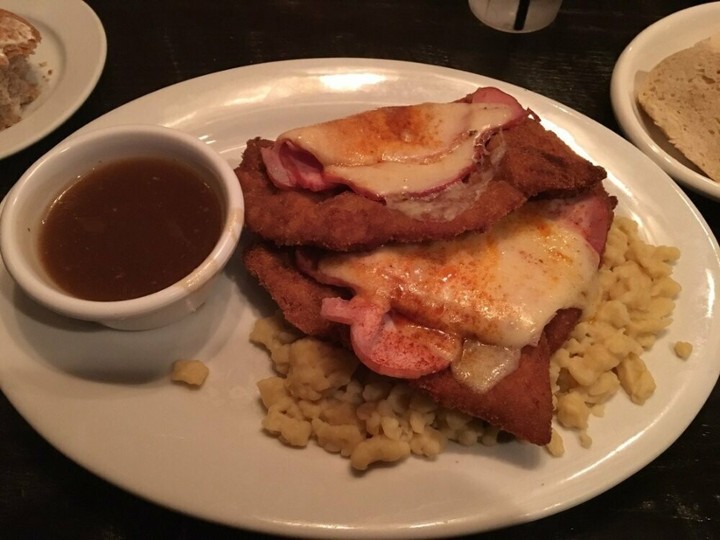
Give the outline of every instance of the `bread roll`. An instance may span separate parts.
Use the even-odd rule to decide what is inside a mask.
[[[638,101],[657,126],[664,132],[672,144],[715,181],[720,181],[720,33],[666,58],[653,68],[639,87]]]
[[[41,38],[39,31],[28,21],[19,16],[0,8],[0,131],[18,122],[21,118],[22,107],[33,101],[40,91],[34,79],[27,58],[33,53]]]

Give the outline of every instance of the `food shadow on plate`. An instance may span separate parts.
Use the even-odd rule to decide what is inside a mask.
[[[0,309],[0,316],[9,333],[16,336],[16,344],[35,360],[48,364],[54,368],[80,378],[101,382],[131,385],[168,382],[172,363],[176,360],[196,358],[208,363],[231,337],[244,302],[238,293],[231,268],[240,261],[232,260],[227,270],[214,285],[215,289],[206,303],[195,312],[175,323],[159,329],[142,331],[123,331],[107,328],[97,323],[75,320],[55,313],[38,304],[24,293],[4,271],[0,279],[0,292],[12,309]]]
[[[493,445],[486,445],[479,442],[473,445],[468,446],[453,442],[448,442],[440,458],[452,460],[478,460],[478,467],[486,466],[490,463],[500,464],[527,471],[536,470],[544,461],[550,457],[544,447],[516,440],[510,435],[501,435],[499,441]]]
[[[452,458],[456,456],[463,459],[481,459],[484,466],[488,462],[511,466],[515,468],[530,471],[535,470],[551,457],[546,448],[542,445],[534,444],[517,438],[513,435],[504,431],[500,431],[494,435],[489,434],[488,442],[484,443],[479,439],[474,445],[466,445],[455,442],[448,442],[443,453]],[[558,428],[553,424],[554,429]]]
[[[700,168],[691,161],[679,150],[672,144],[665,133],[659,128],[648,114],[643,109],[635,99],[634,108],[637,112],[637,118],[643,129],[655,144],[670,157],[676,161],[681,165],[702,176],[710,182],[714,183]],[[635,77],[634,88],[638,88],[648,73],[644,71],[638,71]]]

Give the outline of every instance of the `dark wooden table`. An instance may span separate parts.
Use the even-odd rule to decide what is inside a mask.
[[[98,85],[84,105],[57,130],[29,148],[0,161],[0,187],[3,195],[39,156],[86,123],[131,100],[168,85],[224,69],[275,60],[320,57],[362,57],[407,60],[451,67],[501,79],[551,97],[619,132],[609,101],[609,83],[615,60],[633,37],[651,23],[673,12],[701,2],[674,0],[605,0],[601,2],[565,0],[555,24],[540,32],[524,35],[503,34],[478,24],[464,0],[244,0],[89,0],[104,25],[108,41],[107,63]],[[0,394],[0,535],[6,538],[130,539],[135,538],[236,538],[249,534],[181,515],[135,497],[85,471],[46,443]],[[716,387],[705,407],[678,441],[648,466],[613,489],[577,507],[539,521],[486,534],[486,538],[720,538],[720,388]],[[720,216],[716,202],[688,192],[716,234],[720,235]]]

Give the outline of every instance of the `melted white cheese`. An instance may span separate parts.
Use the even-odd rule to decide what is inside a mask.
[[[343,178],[356,189],[369,192],[383,198],[393,195],[422,194],[434,191],[458,179],[468,172],[474,163],[475,147],[475,139],[467,136],[455,149],[439,159],[426,163],[383,161],[371,165],[350,167],[332,165],[325,167],[326,173]]]
[[[430,192],[454,180],[473,166],[476,142],[485,131],[504,125],[513,117],[511,108],[503,104],[464,103],[428,103],[411,106],[382,108],[328,122],[291,130],[279,136],[277,141],[288,141],[314,155],[328,175],[342,178],[358,190],[373,193],[382,197],[393,194]]]
[[[388,208],[395,209],[414,219],[429,221],[450,221],[471,208],[478,200],[486,190],[496,171],[497,167],[505,153],[506,147],[500,134],[500,142],[479,164],[478,174],[471,174],[466,181],[455,182],[443,189],[419,196],[408,197],[401,194],[396,194],[385,197],[385,203]]]
[[[455,379],[481,393],[485,392],[494,386],[497,382],[517,369],[522,351],[517,348],[511,348],[494,345],[488,345],[469,339],[464,341],[462,353],[459,358],[451,364],[451,371]]]
[[[514,348],[537,343],[544,327],[559,309],[580,305],[582,294],[596,273],[599,257],[575,226],[546,212],[542,203],[529,203],[484,234],[472,233],[453,240],[419,244],[386,246],[369,253],[334,255],[321,259],[319,272],[347,284],[366,298],[378,297],[406,316],[423,324],[488,344]]]

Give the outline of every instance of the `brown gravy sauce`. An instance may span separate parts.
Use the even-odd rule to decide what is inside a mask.
[[[200,171],[166,158],[148,157],[133,157],[100,165],[78,179],[51,204],[42,222],[39,238],[40,257],[48,274],[62,289],[79,298],[100,301],[111,301],[135,298],[156,292],[180,280],[192,272],[211,252],[221,233],[223,222],[223,213],[219,197]]]

